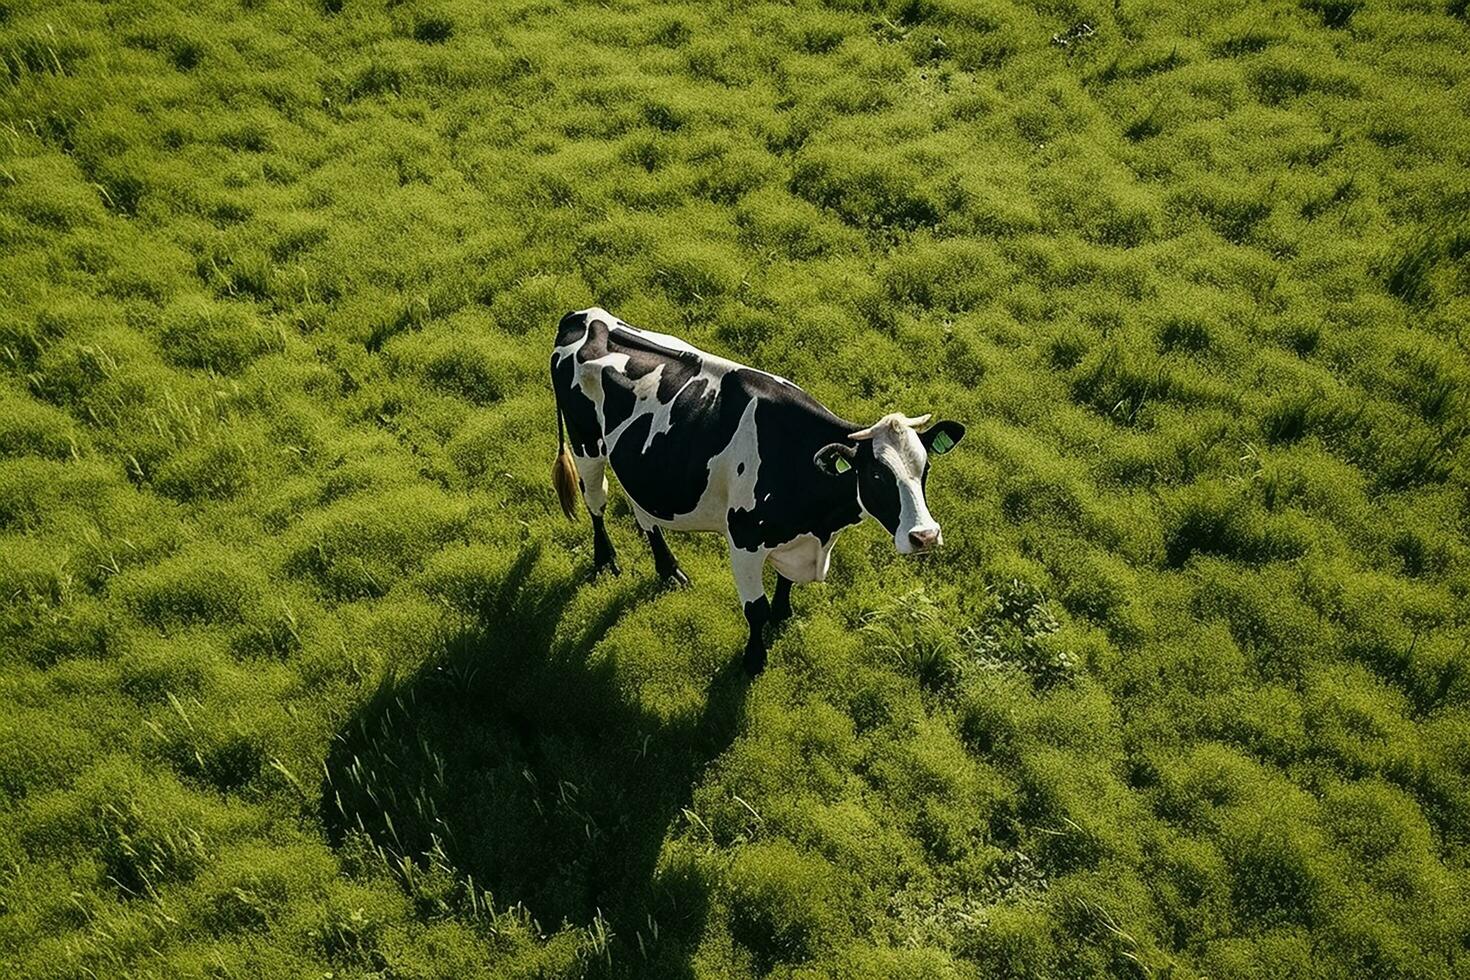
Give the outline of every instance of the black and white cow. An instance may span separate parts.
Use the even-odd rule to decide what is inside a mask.
[[[689,582],[663,539],[662,529],[716,531],[727,537],[734,577],[750,630],[743,663],[750,674],[763,670],[766,658],[762,627],[789,617],[791,584],[825,580],[837,532],[871,515],[892,535],[899,554],[923,553],[941,545],[942,534],[924,499],[930,456],[950,451],[964,435],[962,424],[891,414],[865,428],[840,419],[791,381],[701,351],[672,336],[636,329],[598,307],[566,315],[560,322],[550,368],[563,434],[552,476],[567,516],[573,519],[578,484],[593,521],[594,569],[620,570],[602,518],[607,500],[606,465],[611,464],[650,543],[658,574],[682,584]],[[779,575],[773,604],[766,599],[761,571],[768,560]]]

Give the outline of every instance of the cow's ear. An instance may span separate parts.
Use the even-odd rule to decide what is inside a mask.
[[[813,462],[818,469],[827,475],[836,476],[850,471],[853,467],[852,461],[856,458],[856,448],[840,443],[833,443],[825,446],[814,455]]]
[[[963,437],[966,430],[962,424],[954,421],[944,420],[934,424],[919,435],[929,455],[943,455],[955,447]]]

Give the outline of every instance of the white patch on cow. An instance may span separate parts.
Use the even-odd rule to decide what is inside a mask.
[[[767,555],[766,549],[747,551],[737,546],[733,540],[727,537],[733,576],[742,605],[764,598],[764,587],[762,571]]]
[[[605,456],[581,456],[573,452],[572,457],[583,491],[583,496],[590,513],[599,517],[603,512],[608,498],[608,488],[605,472],[607,460]]]
[[[607,433],[604,409],[603,368],[611,367],[618,372],[625,372],[629,358],[627,354],[610,353],[600,358],[592,359],[579,363],[575,375],[578,386],[582,391],[595,405],[599,430]],[[609,452],[612,447],[611,442],[605,437]]]
[[[634,327],[599,309],[588,310],[589,317],[601,319],[608,323],[610,329],[622,330],[641,337],[652,343],[670,350],[696,354],[702,357],[712,356],[694,347],[682,339],[666,334]]]
[[[628,495],[628,501],[637,523],[640,528],[646,532],[660,525],[660,522],[641,507]]]
[[[664,370],[664,364],[659,364],[650,372],[634,381],[632,391],[634,399],[634,406],[628,418],[609,431],[606,427],[606,419],[599,412],[599,419],[605,433],[604,440],[610,453],[628,427],[643,416],[652,413],[656,416],[660,407],[657,402],[657,392]],[[657,429],[657,420],[642,449],[646,451],[654,433]],[[592,364],[607,360],[605,357],[585,363]]]
[[[927,462],[927,453],[915,429],[904,422],[904,416],[895,413],[884,417],[873,429],[873,450],[876,459],[891,470],[897,483],[900,506],[898,526],[894,534],[895,547],[900,554],[912,554],[925,550],[914,545],[909,535],[933,531],[937,535],[935,545],[942,544],[942,531],[928,510],[922,483],[923,470]]]
[[[825,580],[830,564],[830,556],[835,535],[824,544],[817,535],[809,532],[799,535],[790,541],[774,548],[769,555],[770,564],[783,576],[795,583],[821,582]]]

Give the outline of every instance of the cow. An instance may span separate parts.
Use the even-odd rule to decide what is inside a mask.
[[[673,336],[634,328],[599,307],[568,313],[560,322],[549,368],[558,410],[559,452],[553,464],[553,482],[566,517],[574,520],[579,487],[593,525],[593,573],[621,571],[603,519],[608,497],[606,470],[610,464],[649,543],[658,576],[681,586],[689,581],[664,539],[663,529],[720,532],[726,537],[734,579],[750,630],[742,663],[751,677],[763,671],[767,659],[763,628],[789,618],[791,585],[825,580],[837,533],[870,515],[889,533],[899,554],[928,553],[942,544],[942,532],[927,506],[925,490],[930,458],[951,451],[966,431],[961,423],[892,413],[865,427],[843,420],[791,381],[700,350]],[[768,561],[778,574],[773,602],[766,598],[762,569]]]

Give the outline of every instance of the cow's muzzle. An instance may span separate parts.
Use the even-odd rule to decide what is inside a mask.
[[[941,543],[940,529],[936,528],[918,529],[910,532],[908,537],[915,554],[931,551]]]

